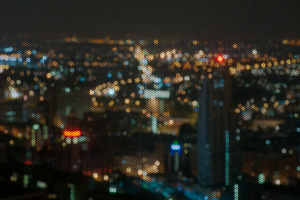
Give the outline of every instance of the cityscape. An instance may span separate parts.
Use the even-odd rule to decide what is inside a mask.
[[[219,37],[219,31],[205,30],[215,36],[193,36],[199,34],[198,29],[192,30],[184,26],[188,36],[178,31],[178,35],[168,33],[169,25],[157,22],[164,35],[154,34],[151,30],[147,36],[135,29],[130,32],[121,25],[117,32],[111,29],[109,35],[105,30],[96,37],[94,31],[89,37],[88,30],[79,33],[77,28],[70,28],[48,34],[35,32],[40,21],[32,21],[31,31],[22,30],[15,36],[13,25],[7,26],[8,17],[0,19],[0,25],[8,28],[0,36],[0,180],[1,189],[0,199],[16,200],[51,199],[86,200],[110,199],[181,200],[254,200],[258,199],[275,200],[284,199],[295,200],[300,198],[300,79],[300,38],[282,32],[276,36],[264,36],[268,33],[263,30],[256,35],[247,28],[244,36],[227,37],[231,30],[224,29],[224,37]],[[50,4],[49,9],[55,13],[63,12],[58,8]],[[128,20],[141,14],[141,10],[135,14],[128,14]],[[148,20],[132,20],[138,26]],[[22,8],[9,3],[6,10],[11,6],[18,10]],[[67,22],[47,22],[49,26]],[[163,11],[158,9],[156,16],[164,16]],[[115,21],[124,22],[116,13]],[[113,1],[112,6],[120,5]],[[294,29],[291,33],[300,34]],[[91,18],[99,15],[90,14]]]

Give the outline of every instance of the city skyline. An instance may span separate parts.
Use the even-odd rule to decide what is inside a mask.
[[[5,192],[0,194],[0,198],[89,200],[106,199],[218,200],[299,199],[300,173],[300,35],[300,1],[238,0],[183,1],[177,0],[153,1],[114,0],[66,1],[53,0],[45,1],[29,1],[11,0],[0,2],[0,186]]]

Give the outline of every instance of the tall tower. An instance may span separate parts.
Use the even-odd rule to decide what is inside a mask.
[[[229,185],[230,157],[230,139],[229,121],[231,97],[231,89],[228,71],[225,67],[219,71],[219,78],[214,78],[210,79],[206,75],[202,83],[202,88],[199,99],[200,103],[199,116],[197,124],[198,150],[198,178],[201,185],[206,186]]]

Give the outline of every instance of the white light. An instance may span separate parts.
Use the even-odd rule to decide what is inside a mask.
[[[74,138],[73,139],[73,143],[76,144],[78,143],[78,138],[76,137]]]
[[[93,173],[93,176],[95,179],[99,177],[98,174],[99,173]]]
[[[105,175],[104,178],[104,179],[106,182],[109,178],[109,176]]]
[[[288,153],[286,152],[288,151],[284,148],[280,151],[284,154]]]
[[[239,186],[240,185],[236,184],[234,186],[234,200],[238,200],[239,198]]]
[[[168,98],[170,97],[170,93],[169,91],[155,90],[145,90],[144,93],[144,98],[148,99],[155,98]]]
[[[192,104],[193,108],[194,107],[198,106],[198,102],[197,101],[193,101]]]
[[[175,151],[179,151],[181,148],[179,144],[172,144],[171,147],[172,150]]]
[[[36,185],[37,185],[38,188],[42,188],[43,189],[47,188],[47,183],[46,183],[42,181],[37,181]]]
[[[117,191],[118,190],[114,187],[110,187],[109,190],[110,193],[116,193]]]
[[[71,138],[66,138],[66,140],[67,144],[71,144]]]
[[[131,172],[131,168],[129,166],[126,170],[127,173],[130,173]]]
[[[112,96],[116,93],[115,92],[111,87],[108,91],[108,95]]]
[[[63,89],[66,90],[64,91],[68,93],[72,90],[71,89],[67,87],[68,88]]]
[[[152,127],[152,131],[155,135],[157,133],[157,129],[158,123],[157,122],[157,118],[153,116],[151,116],[151,123]]]
[[[189,81],[190,79],[190,77],[189,76],[185,76],[184,79],[185,81]]]

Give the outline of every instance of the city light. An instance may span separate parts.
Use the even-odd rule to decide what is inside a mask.
[[[169,91],[155,90],[144,90],[144,98],[148,99],[155,98],[168,98],[170,97],[170,93]]]
[[[176,139],[173,143],[172,145],[171,143],[171,153],[175,153],[175,152],[180,154],[181,152],[181,146]]]
[[[224,61],[224,60],[223,56],[218,56],[217,59],[219,63],[220,61],[220,63]]]
[[[71,138],[74,137],[80,137],[82,133],[81,134],[81,130],[64,130],[63,133],[64,136],[67,137]]]
[[[109,190],[110,193],[117,193],[117,191],[116,187],[110,187]]]
[[[252,43],[243,42],[225,43],[217,40],[218,48],[213,43],[195,38],[187,42],[167,41],[163,39],[141,39],[143,40],[105,38],[101,39],[79,39],[73,37],[54,42],[24,42],[11,49],[0,48],[0,71],[1,75],[0,100],[0,131],[3,135],[3,143],[7,148],[3,149],[2,161],[15,161],[30,169],[46,162],[50,169],[55,166],[59,170],[86,175],[91,178],[91,184],[106,182],[108,192],[122,195],[127,192],[123,184],[130,180],[132,185],[143,188],[149,192],[162,194],[167,198],[177,199],[178,192],[189,199],[220,199],[223,194],[229,194],[231,199],[241,199],[245,195],[244,184],[248,181],[247,176],[251,176],[251,185],[259,184],[263,191],[270,192],[264,183],[289,187],[297,182],[292,180],[300,177],[299,150],[296,142],[300,132],[299,117],[300,87],[298,80],[300,69],[300,55],[295,49],[300,39],[278,41],[268,40],[261,44],[259,40]],[[34,175],[19,173],[7,176],[9,182],[23,182],[24,187],[46,188],[54,184]],[[203,192],[201,184],[214,186],[223,183],[216,191],[220,191],[218,196]],[[68,191],[71,199],[76,199],[78,184],[69,183]],[[234,176],[234,166],[239,166],[240,175]],[[76,125],[70,126],[75,115]],[[214,180],[216,170],[221,173]],[[175,178],[168,181],[168,175]]]

